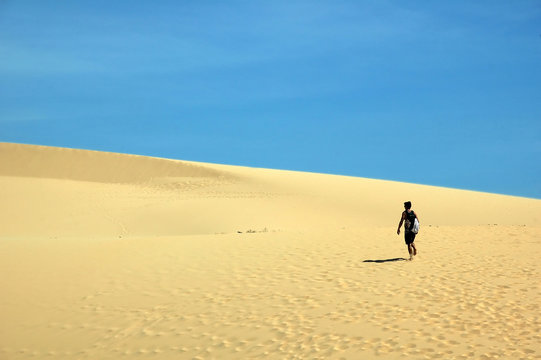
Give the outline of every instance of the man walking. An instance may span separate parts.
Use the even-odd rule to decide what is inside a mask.
[[[415,238],[416,234],[412,230],[414,223],[416,217],[419,222],[419,219],[413,210],[411,210],[411,203],[412,202],[408,201],[404,203],[405,210],[402,214],[398,227],[397,232],[398,236],[400,233],[400,229],[403,222],[405,222],[404,229],[405,242],[408,248],[408,251],[410,256],[409,260],[412,260],[415,255],[417,254],[417,250],[414,243]]]

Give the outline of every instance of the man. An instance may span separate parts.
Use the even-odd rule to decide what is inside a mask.
[[[413,210],[411,210],[411,203],[412,202],[408,201],[404,203],[405,210],[402,214],[398,228],[397,233],[399,236],[401,227],[403,222],[405,222],[404,231],[405,238],[405,242],[408,248],[409,256],[411,261],[416,254],[417,254],[417,250],[414,243],[415,238],[416,234],[412,232],[412,228],[416,217],[419,222],[419,219]]]

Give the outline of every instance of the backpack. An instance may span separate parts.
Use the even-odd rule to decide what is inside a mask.
[[[410,224],[409,229],[412,233],[417,234],[419,231],[419,227],[420,225],[416,215],[413,210],[409,213],[406,210],[406,217]]]

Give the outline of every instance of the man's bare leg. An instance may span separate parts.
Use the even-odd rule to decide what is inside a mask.
[[[411,245],[413,249],[413,254],[414,256],[417,255],[417,250],[414,243],[411,244]]]
[[[409,260],[411,260],[413,259],[413,252],[411,244],[408,244],[408,247],[409,257],[410,255]]]

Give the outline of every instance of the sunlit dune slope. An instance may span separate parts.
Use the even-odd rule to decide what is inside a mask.
[[[423,226],[456,225],[541,225],[541,201],[523,198],[371,179],[200,163],[84,150],[4,143],[0,143],[0,184],[2,215],[0,222],[0,235],[19,236],[116,236],[210,234],[225,232],[319,228],[331,229],[358,228],[365,226],[394,226],[398,223],[403,201],[411,200]]]

